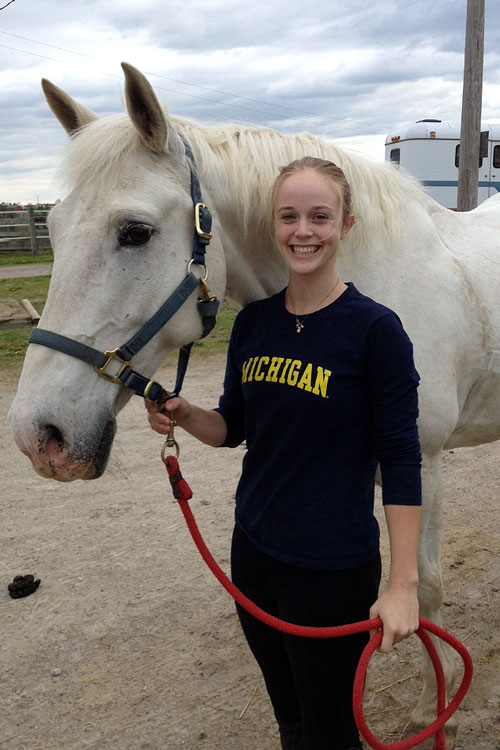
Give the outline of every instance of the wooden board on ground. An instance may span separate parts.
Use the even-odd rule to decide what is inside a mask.
[[[0,302],[0,331],[17,328],[29,324],[36,325],[40,319],[40,315],[29,301],[26,299],[19,301],[12,299],[2,299]]]

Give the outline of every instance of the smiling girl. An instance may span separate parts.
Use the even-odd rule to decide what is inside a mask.
[[[168,431],[173,410],[177,424],[210,446],[236,446],[246,441],[247,450],[236,495],[236,519],[232,547],[232,574],[235,584],[258,605],[277,617],[302,625],[327,626],[380,617],[383,623],[382,653],[418,629],[417,572],[417,545],[420,513],[420,450],[416,423],[418,375],[414,367],[412,346],[396,314],[340,280],[335,266],[341,242],[354,223],[350,189],[342,171],[334,163],[307,156],[282,169],[273,187],[272,202],[276,244],[289,269],[288,287],[271,298],[252,303],[238,314],[231,336],[223,391],[217,410],[205,410],[177,397],[166,403],[166,414],[147,404],[151,427],[164,435]],[[352,711],[352,686],[357,663],[368,638],[366,634],[331,640],[305,639],[277,632],[237,608],[245,636],[262,671],[277,720],[283,750],[358,750],[361,746]],[[389,531],[391,560],[387,586],[380,596],[379,528],[374,515],[375,470],[380,463],[384,508]]]

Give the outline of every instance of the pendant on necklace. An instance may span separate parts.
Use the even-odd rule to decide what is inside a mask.
[[[304,326],[300,320],[296,316],[296,330],[297,334],[300,334]]]

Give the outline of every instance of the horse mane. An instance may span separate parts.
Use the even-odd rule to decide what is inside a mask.
[[[283,134],[271,129],[231,124],[204,126],[185,118],[171,117],[175,126],[189,141],[196,157],[200,173],[209,179],[210,183],[223,187],[228,211],[242,219],[244,233],[251,232],[257,219],[269,230],[271,218],[271,188],[280,167],[299,157],[309,155],[331,160],[343,169],[353,193],[353,211],[357,221],[343,244],[350,240],[354,245],[365,246],[376,228],[384,231],[389,242],[397,243],[402,225],[401,216],[411,205],[428,203],[429,199],[416,179],[399,171],[392,164],[374,161],[347,150],[324,138],[307,133]]]
[[[224,216],[239,217],[243,236],[253,233],[258,225],[261,230],[270,231],[270,202],[271,186],[281,167],[302,156],[317,156],[333,161],[342,168],[351,186],[356,223],[347,238],[356,245],[363,246],[372,238],[374,230],[384,231],[388,242],[397,242],[401,228],[401,214],[411,204],[424,203],[429,200],[417,181],[384,162],[376,162],[339,147],[331,141],[308,133],[283,134],[271,129],[233,124],[203,125],[187,118],[168,115],[165,109],[165,115],[174,128],[186,138],[194,153],[198,171],[206,192],[206,200],[215,203],[215,193],[219,199],[217,204],[223,207]],[[138,149],[145,150],[127,114],[101,118],[84,127],[69,139],[59,175],[67,189],[83,184],[89,189],[107,179],[117,179],[124,159]],[[158,158],[150,153],[149,158]]]

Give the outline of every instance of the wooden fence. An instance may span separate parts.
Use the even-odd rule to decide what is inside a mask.
[[[48,209],[38,209],[33,206],[29,206],[25,209],[21,210],[0,211],[0,252],[25,251],[31,251],[32,256],[36,256],[39,251],[51,251],[50,241],[46,221]]]

